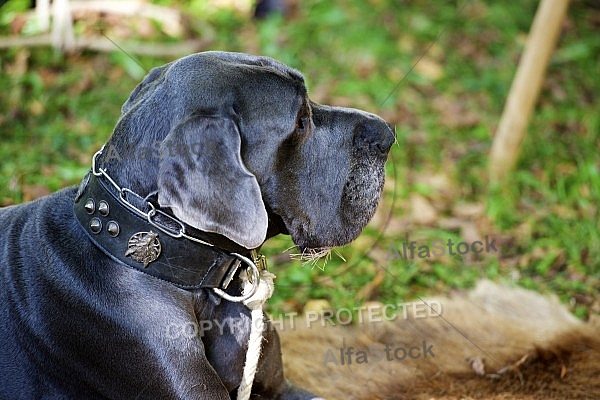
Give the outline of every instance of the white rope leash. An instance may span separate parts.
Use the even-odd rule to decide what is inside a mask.
[[[264,318],[262,309],[263,305],[271,296],[274,290],[274,282],[275,275],[266,270],[261,270],[257,291],[249,298],[243,301],[246,306],[251,310],[251,327],[250,334],[241,384],[238,389],[237,400],[247,400],[249,399],[261,351],[264,327]],[[248,279],[244,279],[243,295],[253,290],[253,286]]]

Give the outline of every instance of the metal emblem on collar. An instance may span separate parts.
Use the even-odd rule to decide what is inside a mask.
[[[124,256],[130,256],[137,261],[144,264],[144,268],[148,266],[148,264],[156,260],[159,256],[161,252],[161,244],[158,238],[158,234],[152,231],[148,232],[139,232],[132,235],[128,242],[128,248]]]

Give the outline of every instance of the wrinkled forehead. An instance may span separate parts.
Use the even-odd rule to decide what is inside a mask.
[[[139,83],[121,109],[123,113],[127,113],[143,99],[154,99],[156,103],[169,103],[174,107],[183,107],[182,112],[188,112],[187,108],[197,106],[199,102],[210,108],[219,109],[219,105],[230,105],[238,99],[249,100],[253,97],[257,100],[284,95],[307,97],[307,92],[302,74],[294,69],[267,57],[236,53],[210,51],[190,55],[151,70],[140,84]]]
[[[233,64],[241,64],[267,68],[269,68],[277,72],[294,80],[304,81],[302,74],[298,71],[269,57],[261,56],[255,56],[243,53],[220,52],[216,51],[214,52],[206,52],[202,54],[207,57],[213,57],[216,59]]]
[[[269,57],[257,56],[241,53],[235,53],[215,51],[206,52],[194,54],[184,57],[172,64],[171,69],[182,69],[199,71],[208,70],[212,73],[227,75],[233,73],[264,73],[268,76],[273,75],[299,83],[304,84],[304,78],[300,72]]]

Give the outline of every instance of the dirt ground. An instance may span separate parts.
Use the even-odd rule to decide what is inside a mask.
[[[503,287],[483,280],[473,291],[450,298],[425,299],[439,301],[443,307],[441,315],[416,319],[411,313],[392,320],[379,318],[377,322],[371,322],[366,314],[361,322],[344,326],[296,318],[293,327],[288,324],[279,330],[283,347],[285,372],[291,381],[328,399],[420,399],[600,399],[600,321],[582,322],[577,320],[555,299],[522,289]],[[419,357],[399,359],[382,355],[386,344],[390,349],[418,347]],[[354,363],[348,364],[347,350],[353,347]],[[425,341],[431,352],[425,358]],[[362,360],[356,356],[361,349],[364,353]]]

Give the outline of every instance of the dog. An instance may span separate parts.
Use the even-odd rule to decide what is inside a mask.
[[[91,168],[79,187],[71,187],[32,202],[0,209],[0,399],[236,399],[248,346],[249,329],[236,329],[226,321],[249,321],[251,312],[243,303],[228,300],[242,296],[243,276],[258,272],[257,251],[268,238],[288,233],[301,252],[318,251],[352,242],[373,216],[382,192],[386,157],[396,138],[392,126],[376,115],[354,109],[321,105],[309,100],[302,74],[270,58],[223,52],[205,52],[191,55],[151,70],[122,106],[122,114],[105,146],[92,157]],[[271,328],[263,330],[263,346],[252,388],[253,397],[276,399],[312,399],[314,395],[295,387],[284,378],[278,333]],[[222,329],[197,330],[203,321],[220,321]]]

